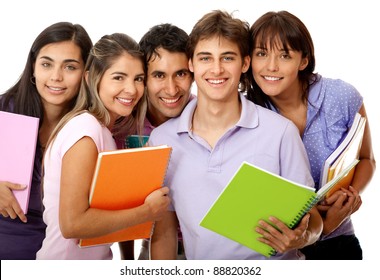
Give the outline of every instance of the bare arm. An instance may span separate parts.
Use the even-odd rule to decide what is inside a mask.
[[[176,259],[177,255],[178,237],[178,220],[175,212],[169,211],[165,213],[165,214],[162,220],[156,222],[155,224],[153,233],[151,237],[151,260],[172,260]]]
[[[376,164],[372,147],[372,143],[369,122],[365,109],[363,104],[359,111],[360,114],[367,119],[365,127],[364,135],[360,152],[359,157],[360,161],[356,167],[354,177],[351,185],[360,193],[362,192],[371,180],[376,168]]]
[[[162,188],[151,193],[146,199],[143,205],[131,209],[110,211],[92,208],[89,207],[89,195],[92,178],[96,163],[98,152],[95,144],[92,139],[88,137],[84,137],[71,147],[63,157],[61,176],[59,220],[62,233],[65,238],[87,238],[96,237],[144,222],[158,220],[166,211],[170,201],[167,195],[168,191],[167,187]]]

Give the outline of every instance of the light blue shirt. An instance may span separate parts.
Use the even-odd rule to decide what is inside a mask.
[[[334,79],[324,78],[318,75],[319,80],[310,87],[308,99],[307,122],[302,138],[304,144],[309,158],[312,174],[316,188],[320,187],[320,179],[322,167],[325,161],[328,157],[344,139],[353,122],[355,115],[359,110],[363,103],[363,99],[359,92],[351,85],[339,79]],[[323,236],[322,239],[334,237],[343,234],[355,234],[351,220],[347,219],[340,227],[328,236]]]
[[[242,162],[247,161],[260,167],[294,181],[310,186],[315,185],[310,173],[308,159],[298,131],[294,124],[280,115],[256,105],[249,101],[242,95],[240,95],[242,110],[240,120],[219,139],[213,149],[204,139],[192,133],[191,128],[192,117],[197,104],[197,100],[191,101],[184,110],[181,116],[170,120],[153,130],[149,140],[149,146],[167,144],[173,148],[165,183],[170,189],[173,209],[176,213],[180,223],[187,259],[265,259],[267,258],[250,249],[218,234],[199,226],[200,221],[226,185]],[[302,259],[303,255],[297,249],[283,254],[278,254],[270,259]]]

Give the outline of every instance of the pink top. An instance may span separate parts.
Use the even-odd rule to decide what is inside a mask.
[[[62,128],[52,146],[47,149],[45,160],[44,195],[43,202],[45,209],[43,216],[44,221],[47,225],[46,234],[42,247],[37,254],[37,259],[84,259],[88,260],[93,259],[112,259],[112,252],[110,248],[111,244],[91,247],[81,248],[78,245],[78,239],[66,239],[62,236],[59,225],[59,207],[60,185],[62,161],[64,155],[77,141],[86,136],[91,137],[95,143],[99,152],[109,150],[116,150],[116,145],[111,133],[106,127],[102,125],[89,113],[84,113],[73,118]]]

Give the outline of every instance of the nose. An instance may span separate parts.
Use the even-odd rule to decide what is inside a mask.
[[[224,72],[224,69],[222,65],[221,61],[217,60],[215,60],[212,66],[212,72],[214,75],[218,75]]]
[[[52,74],[50,78],[51,81],[62,81],[63,79],[63,75],[62,71],[63,71],[60,67],[56,67],[55,69],[54,67]]]
[[[165,82],[165,93],[169,95],[170,96],[175,96],[178,92],[178,88],[175,80],[171,77],[169,77]]]
[[[274,56],[270,56],[268,60],[267,68],[269,72],[270,71],[274,72],[279,70],[278,61],[276,57]]]
[[[134,80],[133,81],[127,80],[124,86],[124,92],[128,93],[130,95],[136,95],[137,91],[137,87]]]

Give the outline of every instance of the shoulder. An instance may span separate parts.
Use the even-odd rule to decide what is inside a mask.
[[[89,113],[85,112],[75,116],[69,120],[62,130],[67,130],[71,131],[80,132],[80,131],[85,132],[98,131],[102,129],[102,126],[100,122],[92,115]]]
[[[362,97],[358,90],[351,84],[343,80],[323,77],[320,76],[320,79],[314,84],[310,88],[311,94],[316,94],[315,92],[323,93],[322,96],[330,101],[335,100],[343,101],[346,100],[361,100]]]
[[[351,84],[345,81],[338,79],[327,78],[319,76],[319,80],[310,87],[309,96],[309,102],[316,108],[321,111],[328,116],[336,116],[332,118],[340,118],[343,116],[348,119],[358,112],[363,103],[363,98],[357,89]]]
[[[80,114],[75,116],[68,121],[61,130],[57,136],[57,141],[64,145],[71,146],[77,141],[83,137],[87,136],[92,138],[96,144],[100,142],[103,136],[103,132],[104,128],[94,116],[86,112]]]

